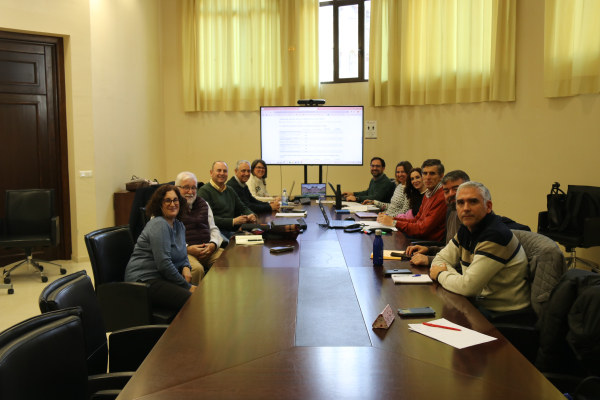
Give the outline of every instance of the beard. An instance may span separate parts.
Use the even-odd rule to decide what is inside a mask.
[[[448,208],[452,211],[456,211],[457,210],[456,205],[456,200],[454,195],[453,197],[449,198]]]

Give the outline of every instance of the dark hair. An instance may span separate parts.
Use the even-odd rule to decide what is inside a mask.
[[[413,172],[418,172],[422,177],[422,172],[421,168],[416,168],[412,168],[409,173],[409,177],[404,188],[405,194],[409,202],[410,207],[413,208],[415,202],[422,194],[413,186],[410,178]]]
[[[256,175],[254,173],[255,167],[260,163],[264,166],[265,170],[265,173],[262,179],[266,179],[267,177],[267,164],[261,159],[257,159],[253,161],[251,165],[251,171],[252,175]]]
[[[371,164],[373,160],[379,160],[381,163],[383,168],[385,168],[385,162],[382,158],[378,157],[373,157],[370,162]]]
[[[428,159],[423,162],[421,169],[422,168],[423,170],[426,166],[427,167],[437,166],[438,172],[438,173],[441,177],[444,173],[445,169],[440,160],[438,159]]]
[[[448,182],[458,181],[459,179],[465,182],[471,181],[469,177],[464,171],[460,170],[455,170],[449,172],[445,174],[441,181],[442,184],[446,184]]]
[[[146,206],[146,214],[148,218],[153,217],[163,216],[162,209],[163,200],[167,192],[174,190],[179,200],[180,207],[176,218],[181,221],[186,216],[188,212],[187,201],[181,194],[179,190],[176,186],[168,184],[160,186],[155,192],[149,201]]]
[[[396,166],[396,168],[394,172],[394,179],[395,177],[398,166],[402,166],[404,170],[407,174],[413,169],[412,164],[408,161],[400,161]]]

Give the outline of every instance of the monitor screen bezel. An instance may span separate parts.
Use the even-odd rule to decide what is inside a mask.
[[[279,109],[283,108],[296,109],[300,110],[309,107],[322,109],[331,108],[356,108],[358,107],[362,109],[361,140],[361,164],[347,164],[335,163],[331,164],[305,163],[270,163],[267,165],[292,166],[315,166],[319,165],[324,166],[363,166],[364,164],[365,141],[364,134],[364,122],[365,124],[364,106],[360,105],[345,105],[343,106],[261,106],[259,111],[260,119],[260,149],[261,159],[264,160],[262,142],[263,142],[262,123],[262,113],[263,109]]]

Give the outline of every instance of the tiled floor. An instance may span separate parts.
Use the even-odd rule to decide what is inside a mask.
[[[14,294],[9,295],[6,289],[0,290],[0,332],[24,320],[40,314],[38,303],[39,296],[44,287],[51,282],[61,277],[58,267],[48,264],[42,264],[44,267],[44,272],[48,279],[48,283],[42,283],[39,274],[22,266],[11,273],[11,277],[14,290]],[[69,274],[85,269],[93,281],[93,276],[90,262],[77,263],[72,261],[60,260],[55,262],[63,266]],[[0,269],[2,273],[5,267]]]

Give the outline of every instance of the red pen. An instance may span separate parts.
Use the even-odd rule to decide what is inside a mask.
[[[439,325],[429,323],[425,322],[423,324],[427,326],[429,326],[434,327],[447,329],[457,331],[462,331],[459,329],[450,327]]]

